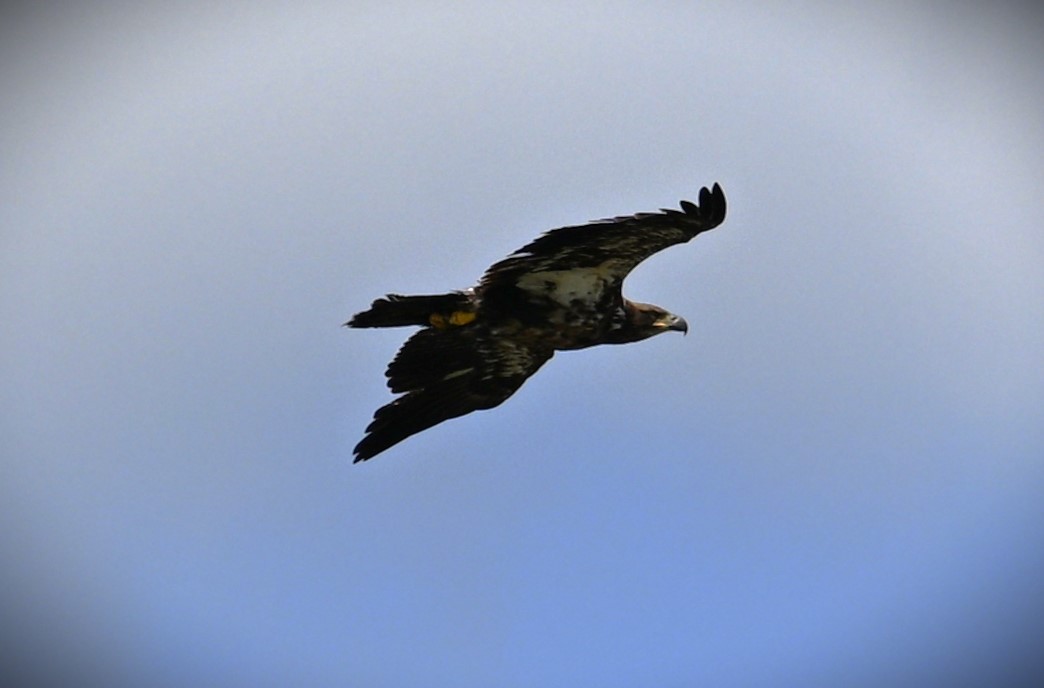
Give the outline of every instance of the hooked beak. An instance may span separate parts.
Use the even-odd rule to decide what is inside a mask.
[[[663,326],[668,330],[679,331],[683,333],[684,336],[688,331],[688,325],[684,318],[670,313],[662,322]]]

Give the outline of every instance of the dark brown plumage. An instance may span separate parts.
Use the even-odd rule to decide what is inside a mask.
[[[489,268],[474,288],[440,295],[404,296],[392,294],[373,302],[369,310],[356,314],[346,325],[353,327],[422,326],[404,344],[385,372],[391,392],[403,395],[378,410],[354,452],[356,462],[369,459],[406,438],[446,420],[478,410],[495,407],[507,399],[558,350],[579,349],[595,345],[636,342],[666,331],[687,331],[686,321],[656,306],[629,301],[622,296],[622,281],[640,262],[664,248],[686,241],[723,223],[727,202],[718,184],[700,191],[698,205],[683,200],[679,209],[612,218],[549,231]]]

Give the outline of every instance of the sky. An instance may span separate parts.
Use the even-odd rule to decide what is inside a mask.
[[[1025,685],[1044,674],[1044,169],[1043,13],[1012,3],[896,3],[538,2],[25,3],[0,10],[0,541],[0,667],[26,685],[186,686],[826,686]],[[441,424],[360,465],[350,454],[375,409],[391,400],[382,374],[408,330],[350,330],[340,325],[384,293],[434,293],[471,286],[487,266],[552,227],[677,205],[718,181],[730,203],[723,226],[645,261],[625,283],[625,294],[686,317],[690,333],[557,355],[504,406]]]

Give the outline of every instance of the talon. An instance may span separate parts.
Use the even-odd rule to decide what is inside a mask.
[[[451,325],[462,326],[467,324],[475,320],[476,316],[475,312],[465,311],[457,311],[450,314],[448,321]]]

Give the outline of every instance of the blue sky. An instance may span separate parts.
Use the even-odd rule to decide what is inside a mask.
[[[1007,4],[886,3],[849,9],[830,2],[738,7],[735,3],[401,3],[100,4],[58,9],[7,9],[0,33],[0,320],[0,449],[0,517],[2,652],[10,673],[107,685],[322,686],[750,686],[1011,685],[1029,672],[1044,640],[1044,317],[1042,14]],[[558,355],[502,407],[441,425],[360,466],[349,455],[375,408],[390,400],[382,373],[407,331],[349,331],[339,325],[384,292],[426,293],[470,286],[487,266],[551,227],[675,205],[717,180],[731,202],[724,226],[649,260],[627,280],[625,293],[685,316],[690,334]]]

